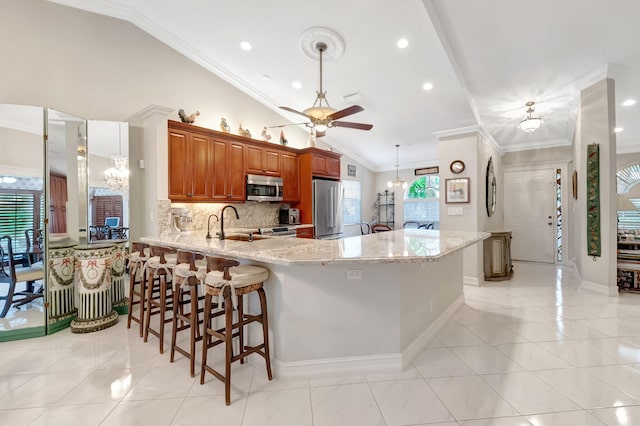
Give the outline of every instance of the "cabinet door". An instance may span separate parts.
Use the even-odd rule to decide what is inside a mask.
[[[298,202],[300,199],[300,193],[299,170],[298,159],[297,155],[283,152],[280,156],[282,177],[283,181],[283,202]]]
[[[246,186],[245,159],[245,145],[241,143],[230,142],[228,146],[228,158],[227,162],[228,168],[228,179],[229,185],[227,189],[227,201],[245,201]]]
[[[168,175],[169,179],[168,198],[172,200],[186,200],[189,192],[190,180],[190,172],[187,165],[188,153],[187,147],[189,135],[181,131],[170,130],[169,134],[168,149]]]
[[[326,157],[326,167],[327,175],[334,177],[340,178],[340,159]]]
[[[228,185],[228,172],[229,168],[227,167],[228,147],[228,142],[223,140],[213,139],[211,147],[212,152],[211,159],[211,171],[212,187],[211,196],[212,200],[221,201],[226,201],[228,193],[227,189]]]
[[[266,148],[250,145],[246,145],[245,155],[246,155],[246,172],[255,174],[280,176],[281,172],[280,167],[280,151],[273,149]]]
[[[210,139],[205,136],[197,134],[191,134],[188,143],[188,162],[190,169],[191,179],[189,191],[186,196],[193,201],[208,201],[210,197],[210,180],[209,161]]]
[[[308,228],[298,228],[296,231],[296,237],[299,238],[314,238],[314,230],[313,226]]]
[[[313,155],[312,160],[312,172],[313,174],[322,175],[326,175],[327,173],[327,166],[326,157],[321,156],[317,155]]]

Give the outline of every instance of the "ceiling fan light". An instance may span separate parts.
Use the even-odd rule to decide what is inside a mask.
[[[327,125],[323,124],[319,124],[315,125],[316,132],[325,132],[327,129],[328,128]]]
[[[311,107],[303,110],[304,114],[305,114],[317,120],[324,120],[330,115],[336,111],[335,109],[328,107]]]

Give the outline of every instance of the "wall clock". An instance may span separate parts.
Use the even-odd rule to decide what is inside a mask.
[[[465,169],[465,165],[463,161],[459,160],[454,160],[450,165],[450,169],[452,173],[457,174],[462,173]]]
[[[488,162],[486,174],[486,208],[488,216],[491,217],[495,211],[496,204],[497,186],[492,159],[492,157],[490,157]]]

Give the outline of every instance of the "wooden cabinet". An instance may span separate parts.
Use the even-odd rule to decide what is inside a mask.
[[[314,228],[312,227],[309,227],[305,228],[297,228],[296,231],[296,237],[299,238],[307,238],[311,239],[314,238]]]
[[[174,121],[168,121],[168,163],[169,189],[168,198],[173,201],[184,202],[244,202],[246,198],[246,173],[277,176],[282,176],[284,184],[283,202],[296,203],[300,198],[299,166],[297,149],[275,145],[235,135],[220,132]]]
[[[280,156],[281,174],[283,181],[283,202],[294,203],[300,201],[299,167],[298,164],[298,157],[296,154],[283,152]]]
[[[491,236],[483,241],[484,262],[484,279],[487,281],[493,281],[510,280],[514,274],[512,265],[510,248],[512,235],[511,231],[497,231],[491,232]]]
[[[312,176],[326,177],[340,179],[340,159],[333,156],[325,155],[327,154],[321,152],[319,153],[317,152],[312,154],[311,163]]]
[[[168,149],[169,159],[169,199],[176,201],[209,201],[210,188],[209,163],[210,139],[205,135],[178,130],[170,129],[169,134],[169,145]]]
[[[301,224],[309,224],[313,223],[313,218],[312,181],[314,177],[336,180],[340,180],[340,159],[341,155],[330,151],[326,151],[318,148],[305,148],[299,152],[299,171],[300,193],[300,201],[294,206],[300,209]]]
[[[252,174],[256,174],[277,176],[281,176],[280,151],[272,148],[255,146],[251,145],[246,145],[246,172]]]

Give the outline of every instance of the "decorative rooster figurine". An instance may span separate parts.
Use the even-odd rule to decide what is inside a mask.
[[[286,146],[288,144],[288,140],[286,138],[283,130],[281,130],[280,135],[280,143],[284,146]]]
[[[250,131],[248,129],[244,129],[242,126],[242,124],[239,124],[238,134],[241,136],[252,138]]]
[[[271,140],[271,135],[268,133],[267,128],[266,126],[265,126],[262,131],[261,134],[263,140],[267,142]]]
[[[182,122],[190,124],[193,124],[198,116],[200,115],[200,111],[195,111],[195,112],[187,116],[184,110],[183,109],[179,109],[178,114]]]

